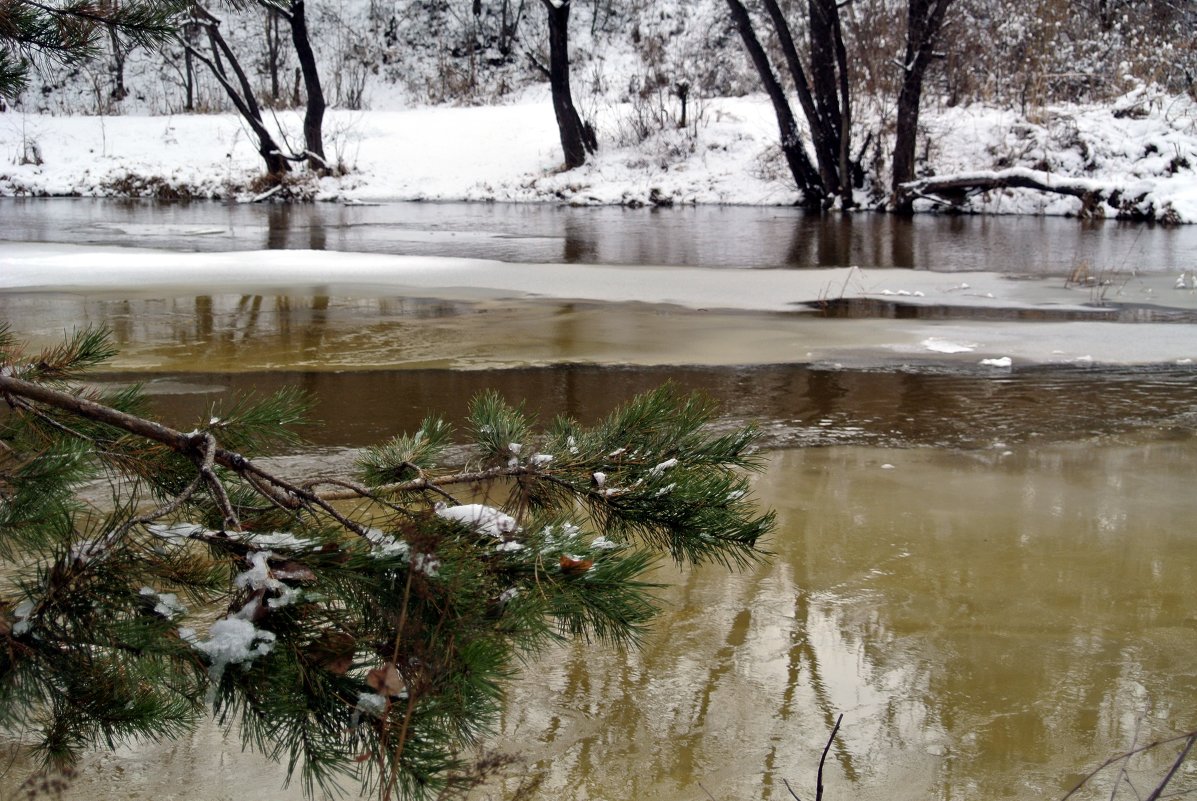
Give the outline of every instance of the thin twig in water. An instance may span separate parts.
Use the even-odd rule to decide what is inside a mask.
[[[826,759],[837,733],[843,718],[842,712],[838,717],[825,745],[819,763],[816,781],[816,801],[821,801],[823,794],[824,787],[823,782],[823,772]],[[801,801],[801,799],[790,785],[787,779],[783,778],[782,780],[791,797],[796,801]]]
[[[1163,791],[1174,777],[1177,772],[1187,758],[1189,753],[1197,740],[1197,732],[1189,736],[1184,747],[1178,755],[1172,766],[1168,772],[1157,786],[1147,798],[1146,801],[1158,801]]]
[[[1124,759],[1117,778],[1112,787],[1109,801],[1115,801],[1119,786],[1125,781],[1128,785],[1132,785],[1127,771],[1128,769],[1130,757],[1128,754]],[[1132,739],[1131,747],[1133,748],[1137,745],[1140,733],[1140,728],[1142,721],[1141,716],[1136,718],[1134,735]]]
[[[1186,740],[1191,742],[1182,753],[1186,755],[1192,743],[1197,737],[1197,729],[1171,737],[1155,741],[1109,758],[1081,779],[1060,801],[1066,801],[1077,793],[1093,778],[1104,769],[1124,759],[1163,745]]]
[[[816,801],[822,801],[824,787],[823,782],[823,776],[824,764],[839,728],[843,717],[842,712],[838,717],[825,746],[820,761],[817,776],[817,790]]]

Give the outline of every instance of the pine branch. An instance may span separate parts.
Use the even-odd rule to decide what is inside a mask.
[[[27,83],[29,59],[43,58],[64,65],[75,64],[95,56],[100,35],[110,34],[125,40],[130,46],[149,47],[159,46],[174,34],[174,19],[183,6],[176,0],[131,0],[127,2],[98,5],[88,0],[71,0],[57,5],[33,0],[9,0],[0,11],[4,23],[0,28],[0,97],[16,97]],[[24,57],[17,61],[14,51]]]
[[[302,399],[287,395],[239,400],[188,434],[143,417],[135,388],[103,400],[69,384],[107,355],[103,335],[77,336],[31,360],[22,360],[11,337],[0,325],[0,394],[15,412],[0,423],[0,552],[19,552],[30,567],[13,598],[0,598],[0,718],[42,732],[42,752],[51,760],[71,760],[81,749],[137,736],[177,736],[205,704],[242,731],[248,745],[300,773],[306,792],[331,789],[344,774],[363,780],[382,798],[426,799],[461,782],[458,754],[500,714],[504,685],[522,661],[562,637],[634,646],[657,611],[645,575],[662,551],[685,562],[750,560],[773,520],[750,507],[744,470],[753,468],[752,433],[711,434],[711,402],[669,390],[640,397],[591,430],[562,419],[539,435],[523,412],[492,393],[473,402],[469,426],[477,441],[478,465],[454,471],[439,469],[452,429],[438,419],[368,451],[359,462],[362,482],[340,477],[284,479],[241,454],[297,441],[279,429],[302,421]],[[456,502],[457,487],[511,490],[504,508]],[[107,480],[114,496],[108,513],[75,497],[82,480]],[[224,606],[224,615],[195,629],[176,592],[204,610]]]

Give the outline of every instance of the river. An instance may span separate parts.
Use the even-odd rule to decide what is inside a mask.
[[[473,393],[493,386],[546,418],[561,412],[592,421],[613,405],[666,379],[720,400],[727,423],[758,421],[772,451],[754,491],[779,517],[771,558],[740,573],[662,568],[664,611],[641,650],[625,653],[585,645],[565,646],[524,670],[490,746],[519,757],[504,777],[476,792],[477,799],[765,799],[814,798],[814,773],[835,716],[845,719],[827,759],[824,798],[966,801],[1058,797],[1106,757],[1166,734],[1197,728],[1197,497],[1192,490],[1197,453],[1197,372],[1189,363],[1026,365],[995,372],[962,362],[890,358],[851,367],[769,349],[767,340],[795,322],[788,314],[701,314],[662,306],[394,297],[177,293],[130,286],[126,292],[0,292],[0,310],[17,331],[44,337],[78,319],[110,325],[127,353],[99,382],[144,381],[160,416],[183,426],[235,392],[299,385],[313,393],[319,425],[290,463],[301,468],[343,465],[356,448],[412,426],[431,408],[459,418]],[[1197,264],[1195,232],[1060,220],[860,217],[814,220],[787,209],[588,209],[420,204],[372,207],[161,206],[83,201],[0,201],[0,240],[207,250],[297,247],[566,263],[671,264],[721,269],[843,266],[1067,276],[1082,259],[1097,268],[1165,273]],[[90,757],[68,798],[285,799],[300,793],[281,789],[281,775],[208,726],[190,739]],[[1132,762],[1130,775],[1144,795],[1175,753],[1161,751]],[[1141,326],[1109,323],[1110,337],[1133,338]],[[794,337],[844,324],[822,317]],[[1110,774],[1089,797],[1110,798]],[[16,786],[19,763],[0,780]]]
[[[1197,264],[1197,226],[1170,228],[1048,217],[970,217],[926,215],[910,219],[871,214],[818,216],[788,207],[707,206],[651,209],[552,206],[540,204],[409,203],[374,205],[317,204],[262,206],[200,202],[164,205],[148,201],[0,198],[0,240],[137,246],[194,251],[303,249],[487,258],[518,262],[777,268],[853,266],[1065,275],[1083,263],[1095,273],[1172,270]]]

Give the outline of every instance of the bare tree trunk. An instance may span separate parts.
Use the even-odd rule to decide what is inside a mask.
[[[848,71],[847,53],[843,39],[841,22],[837,6],[833,26],[836,60],[839,79],[840,115],[840,134],[838,142],[839,176],[838,186],[843,209],[850,209],[854,204],[852,189],[851,130],[851,92]]]
[[[752,26],[751,18],[741,0],[727,0],[729,10],[764,87],[771,100],[778,123],[782,150],[796,185],[803,196],[803,205],[809,208],[821,208],[826,194],[826,186],[823,178],[811,163],[803,145],[801,135],[785,92],[776,76],[766,53],[760,43]],[[802,69],[796,58],[790,65],[797,83]],[[808,92],[803,104],[813,103]],[[798,86],[805,86],[805,77]],[[800,88],[799,93],[801,100],[804,94]],[[790,49],[794,50],[791,39]],[[824,166],[822,158],[819,165]]]
[[[266,66],[270,79],[271,103],[277,107],[280,96],[280,87],[279,72],[281,64],[281,40],[279,34],[279,19],[281,15],[275,8],[265,8],[264,28],[266,51]]]
[[[905,214],[912,213],[913,194],[901,190],[902,185],[913,181],[917,131],[924,78],[948,10],[954,0],[909,0],[906,50],[903,65],[904,74],[897,107],[897,119],[892,170],[892,205],[895,212]]]
[[[305,150],[309,166],[312,170],[327,170],[329,166],[325,158],[322,131],[323,119],[327,106],[320,80],[315,57],[310,42],[306,21],[304,0],[291,0],[289,20],[293,42],[302,73],[306,95],[306,105],[303,130],[304,130]]]
[[[834,143],[838,153],[842,127],[839,97],[839,84],[837,78],[837,62],[835,42],[839,13],[836,0],[808,0],[809,25],[810,69],[813,93],[820,118],[827,131],[828,139]]]
[[[193,43],[196,26],[191,22],[184,22],[181,33],[185,44],[184,48],[185,88],[185,111],[192,113],[195,109],[195,80],[192,50],[186,43]]]
[[[837,167],[837,144],[829,139],[830,134],[817,109],[811,92],[810,85],[793,39],[791,31],[777,0],[763,0],[774,27],[803,111],[808,123],[823,186],[829,192],[838,184]]]
[[[812,129],[817,124],[821,127],[829,152],[826,156],[830,166],[825,170],[835,178],[825,186],[829,196],[837,194],[841,197],[844,209],[853,206],[851,179],[851,93],[849,81],[847,52],[843,40],[838,0],[808,0],[808,16],[811,86],[819,119],[810,121]]]
[[[112,49],[112,59],[111,68],[113,79],[113,86],[110,96],[113,101],[120,101],[129,95],[125,83],[125,62],[127,54],[121,42],[115,27],[109,27],[109,31]]]
[[[278,176],[290,171],[287,160],[262,120],[261,112],[248,79],[232,51],[220,32],[218,19],[198,5],[193,5],[190,11],[193,21],[206,29],[212,56],[208,57],[184,38],[184,48],[209,68],[243,118],[258,137],[258,151],[265,163],[268,173]],[[224,65],[226,59],[237,80],[236,86],[229,77]]]
[[[526,0],[519,0],[518,6],[512,9],[510,0],[503,0],[501,10],[500,32],[497,46],[501,54],[505,57],[509,56],[516,39]]]
[[[583,123],[573,103],[570,85],[568,45],[568,23],[571,4],[570,0],[541,0],[548,14],[550,45],[550,64],[549,75],[554,108],[564,155],[566,169],[573,169],[584,164],[587,154],[597,152],[597,143],[593,129]]]

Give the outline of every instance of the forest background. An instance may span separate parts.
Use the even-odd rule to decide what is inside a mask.
[[[462,2],[310,0],[301,4],[328,114],[323,134],[327,169],[289,190],[295,197],[348,200],[540,200],[631,205],[689,203],[791,203],[812,197],[799,189],[762,84],[726,0],[696,2],[496,0]],[[910,73],[911,19],[943,7],[941,29],[928,43],[911,178],[971,176],[973,184],[915,202],[919,208],[952,205],[986,211],[1113,215],[1172,222],[1197,220],[1192,171],[1197,159],[1194,110],[1197,6],[1181,0],[1092,0],[1087,2],[976,0],[934,3],[855,0],[836,8],[843,59],[832,102],[848,97],[846,193],[825,187],[837,205],[892,208],[894,145],[904,80]],[[111,36],[94,59],[62,68],[35,69],[27,89],[7,102],[0,133],[9,163],[0,173],[0,193],[14,195],[150,195],[160,197],[257,197],[262,190],[253,126],[236,117],[229,93],[200,57],[211,54],[207,31],[219,29],[281,150],[305,153],[303,111],[310,113],[312,92],[287,30],[291,5],[266,3],[191,12],[179,38],[158,50],[137,49]],[[789,96],[793,97],[784,42],[790,38],[817,91],[820,2],[776,3],[790,30],[786,38],[764,4],[745,4],[753,27]],[[580,121],[596,138],[580,169],[565,170],[549,101],[551,21],[559,8],[567,9],[569,76]],[[1009,189],[1010,170],[1033,172],[1040,184],[1063,178],[1069,185]],[[814,155],[810,117],[797,113],[796,134]]]

